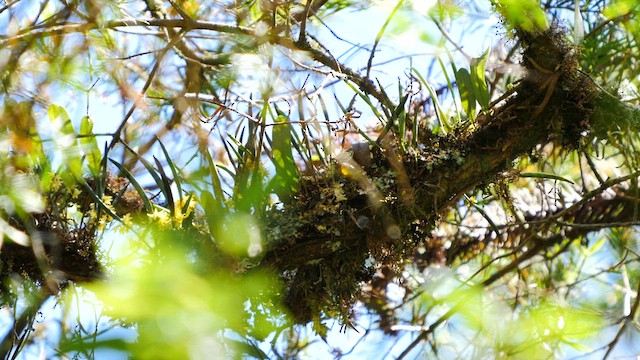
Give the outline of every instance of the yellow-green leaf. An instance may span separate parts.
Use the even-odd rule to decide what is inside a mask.
[[[48,107],[47,113],[52,123],[59,125],[59,130],[65,135],[75,135],[75,131],[71,122],[71,120],[68,114],[64,108],[57,105],[53,104]],[[58,122],[62,122],[62,124],[57,124]]]
[[[91,174],[96,178],[100,172],[100,166],[102,158],[102,155],[98,146],[97,140],[93,132],[93,122],[90,117],[84,116],[81,121],[79,136],[79,142],[82,150],[86,157]]]
[[[297,191],[299,179],[299,172],[293,156],[292,145],[292,127],[288,118],[283,115],[278,115],[274,121],[274,125],[272,131],[272,152],[273,162],[276,173],[271,182],[271,188],[277,195],[285,197]]]
[[[488,52],[489,51],[485,51],[480,57],[476,58],[472,58],[471,63],[471,74],[470,72],[472,86],[475,97],[477,101],[480,105],[482,110],[485,111],[489,110],[490,98],[488,87],[486,82],[485,73],[485,68]]]
[[[80,148],[76,142],[76,133],[74,129],[70,118],[66,110],[60,106],[53,104],[48,107],[47,111],[49,118],[52,123],[54,130],[58,131],[58,134],[54,134],[54,139],[60,150],[63,157],[63,165],[70,171],[61,173],[64,183],[68,185],[78,180],[83,178],[82,163],[82,153]]]
[[[574,182],[569,179],[566,178],[561,176],[549,173],[535,172],[521,172],[523,173],[519,173],[520,177],[533,178],[549,179],[562,181],[574,184]]]
[[[492,2],[496,5],[496,10],[503,16],[512,27],[518,28],[528,32],[538,32],[547,29],[548,23],[544,12],[540,5],[540,0],[495,0]]]

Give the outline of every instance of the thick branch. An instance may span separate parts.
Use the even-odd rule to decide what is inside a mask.
[[[389,226],[388,216],[394,216],[391,222],[405,230],[416,218],[410,215],[420,214],[419,219],[432,221],[457,198],[472,188],[489,183],[504,170],[508,169],[518,156],[529,153],[535,146],[554,140],[569,145],[575,144],[580,138],[582,130],[589,116],[598,92],[589,82],[586,76],[576,71],[574,59],[556,33],[550,32],[535,41],[545,42],[547,47],[544,57],[555,57],[562,68],[555,72],[531,71],[531,75],[516,89],[516,94],[502,106],[478,118],[479,128],[471,133],[457,133],[443,139],[434,139],[424,144],[425,150],[419,154],[402,156],[401,169],[394,169],[389,159],[397,155],[391,150],[380,150],[374,160],[378,166],[367,170],[366,176],[379,183],[384,181],[390,167],[397,173],[404,172],[409,181],[414,201],[411,205],[401,201],[385,201],[381,208],[386,214],[371,213],[371,204],[357,197],[346,203],[343,212],[369,216],[382,223],[373,229],[379,230]],[[274,261],[289,268],[303,263],[292,263],[293,258],[304,262],[328,257],[335,248],[319,246],[320,252],[315,254],[311,253],[308,246],[317,241],[340,241],[340,237],[328,237],[322,234],[305,231],[304,238],[296,239],[294,247],[288,247],[286,256],[280,254],[276,257],[287,261]],[[296,205],[303,211],[307,211],[315,205],[309,203],[309,197],[303,193],[298,197],[305,203]],[[355,230],[344,233],[358,237],[363,241],[370,235],[368,230]],[[381,188],[382,198],[402,198],[398,188],[391,193]],[[317,186],[309,184],[308,189],[317,190]],[[541,55],[529,51],[528,56]],[[315,178],[308,178],[309,182],[316,182]],[[348,227],[354,222],[345,221]],[[353,241],[344,241],[351,245]],[[531,58],[531,63],[538,62]]]
[[[270,218],[266,231],[268,235],[275,229],[294,228],[289,233],[281,234],[284,238],[267,255],[262,265],[274,268],[288,280],[289,291],[288,304],[296,310],[295,317],[303,323],[318,311],[318,294],[326,294],[328,305],[337,298],[349,303],[349,297],[359,279],[358,274],[366,271],[365,260],[372,255],[380,263],[396,266],[414,252],[416,247],[427,240],[429,232],[440,214],[466,192],[476,187],[488,184],[510,167],[515,158],[529,153],[538,145],[553,141],[568,148],[575,147],[587,131],[595,108],[604,96],[585,74],[578,71],[577,58],[559,31],[552,29],[542,34],[525,36],[524,66],[530,71],[506,103],[480,116],[475,131],[467,132],[462,130],[447,137],[422,139],[423,150],[402,154],[391,146],[375,149],[373,163],[362,176],[371,179],[370,183],[381,184],[373,191],[364,187],[355,178],[343,178],[339,172],[328,171],[325,179],[318,181],[317,176],[303,179],[297,202],[285,208],[281,216]],[[328,195],[318,196],[319,188],[342,188],[348,200],[343,202],[327,201]],[[366,226],[359,226],[362,216],[371,222]],[[378,191],[379,197],[363,195],[363,191],[369,194]],[[297,270],[292,277],[287,270]]]
[[[260,266],[270,268],[282,276],[288,287],[287,302],[297,321],[305,322],[328,310],[343,310],[353,302],[360,283],[372,277],[364,262],[372,257],[379,263],[397,266],[422,243],[429,240],[427,235],[440,214],[468,190],[490,183],[510,166],[516,158],[529,152],[538,145],[553,141],[568,147],[575,146],[594,123],[595,110],[605,101],[612,102],[610,96],[594,85],[589,78],[578,70],[577,59],[560,31],[551,30],[539,35],[521,35],[524,44],[523,65],[529,72],[506,103],[479,116],[473,131],[461,129],[447,137],[437,137],[427,134],[421,139],[421,147],[405,153],[395,148],[394,139],[384,139],[387,145],[372,150],[374,155],[369,167],[344,172],[339,163],[323,172],[301,179],[299,192],[283,209],[275,208],[268,212],[264,219],[268,250]],[[153,26],[191,30],[207,30],[247,36],[255,39],[256,44],[271,43],[291,49],[307,51],[311,57],[354,83],[364,92],[374,97],[384,106],[392,104],[387,96],[370,80],[343,66],[326,52],[304,41],[297,42],[271,33],[258,38],[250,28],[186,19],[178,20],[150,19],[146,20],[115,20],[100,24],[63,24],[51,27],[34,27],[16,36],[0,40],[0,47],[47,36],[100,29],[139,26]]]

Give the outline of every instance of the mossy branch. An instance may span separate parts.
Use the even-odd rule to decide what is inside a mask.
[[[479,117],[477,129],[470,131],[459,129],[446,137],[425,139],[422,149],[400,155],[392,145],[375,150],[372,165],[363,170],[381,195],[376,200],[369,197],[352,176],[342,176],[339,165],[324,173],[324,177],[302,178],[300,191],[295,198],[297,202],[282,210],[274,210],[268,217],[266,232],[268,236],[275,229],[287,229],[273,245],[261,264],[282,274],[289,288],[288,303],[298,321],[306,322],[325,312],[346,314],[342,306],[354,302],[363,274],[373,271],[364,264],[371,256],[380,264],[397,266],[426,241],[423,234],[429,234],[439,216],[467,191],[490,183],[510,168],[519,156],[528,154],[537,146],[554,141],[568,150],[577,148],[584,138],[635,125],[640,113],[604,91],[579,69],[577,52],[567,43],[563,32],[555,27],[540,33],[523,36],[524,45],[523,64],[529,72],[509,99]],[[346,200],[332,199],[330,192],[337,188],[344,192]],[[401,184],[400,178],[409,179],[410,195]],[[367,226],[359,226],[361,217],[367,218]],[[605,114],[616,121],[604,122]],[[318,191],[327,193],[319,197]]]

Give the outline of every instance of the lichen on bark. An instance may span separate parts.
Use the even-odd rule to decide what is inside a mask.
[[[447,136],[427,136],[418,147],[403,152],[393,138],[386,139],[391,145],[373,148],[371,165],[361,170],[380,196],[371,197],[371,190],[363,191],[362,183],[342,174],[338,162],[312,177],[302,177],[300,190],[290,205],[268,216],[266,232],[272,232],[276,229],[296,229],[269,250],[261,265],[273,268],[282,275],[288,290],[286,302],[296,321],[303,323],[312,320],[317,323],[323,314],[340,315],[348,321],[349,311],[365,282],[370,281],[374,270],[382,268],[401,269],[405,261],[413,255],[418,247],[435,252],[422,257],[439,261],[443,260],[442,246],[430,246],[430,233],[440,214],[469,190],[486,185],[513,171],[510,164],[520,156],[528,154],[537,146],[553,142],[567,149],[575,149],[590,133],[592,116],[601,91],[578,67],[578,50],[567,42],[564,30],[556,26],[541,32],[531,33],[516,31],[522,42],[522,65],[528,70],[510,97],[479,116],[475,126],[459,128]],[[339,202],[329,194],[337,185],[346,198]],[[358,217],[366,217],[369,221],[365,229],[358,226]]]

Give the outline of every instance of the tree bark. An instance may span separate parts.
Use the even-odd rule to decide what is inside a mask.
[[[265,233],[283,235],[280,229],[290,229],[267,254],[262,263],[282,275],[288,286],[287,303],[297,321],[304,322],[314,319],[321,311],[341,312],[338,307],[353,302],[361,281],[373,272],[365,264],[371,256],[380,264],[399,266],[417,247],[429,241],[429,234],[440,214],[470,189],[488,184],[511,170],[511,164],[517,158],[548,142],[553,142],[573,150],[588,133],[592,122],[602,123],[602,119],[594,117],[594,111],[606,96],[579,68],[577,53],[566,41],[562,31],[552,28],[540,34],[519,34],[523,42],[523,65],[528,72],[510,97],[478,117],[477,123],[457,130],[445,137],[428,137],[422,140],[423,150],[403,154],[391,145],[373,149],[374,158],[370,167],[363,170],[362,176],[371,180],[365,184],[377,184],[373,192],[352,176],[342,177],[339,170],[327,171],[323,175],[303,178],[300,192],[296,196],[296,203],[290,204],[277,215],[269,214]],[[330,201],[331,195],[318,196],[319,189],[343,188],[347,201]],[[359,227],[357,219],[364,216],[371,222],[366,228]],[[349,316],[342,307],[342,315]],[[370,196],[374,192],[381,196]]]

